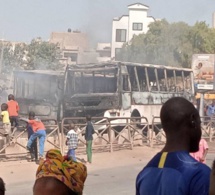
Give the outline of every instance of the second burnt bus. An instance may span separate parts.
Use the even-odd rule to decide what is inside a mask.
[[[193,101],[194,93],[193,73],[191,69],[180,68],[156,65],[121,62],[123,63],[114,62],[109,63],[85,65],[76,65],[68,66],[65,75],[64,82],[64,92],[62,104],[63,116],[61,117],[74,116],[84,116],[87,114],[94,116],[119,117],[138,117],[143,116],[148,118],[149,122],[152,121],[152,116],[159,116],[160,109],[163,103],[170,98],[178,96],[187,98],[188,100]]]

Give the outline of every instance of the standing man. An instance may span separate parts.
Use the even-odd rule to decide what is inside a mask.
[[[206,115],[210,117],[214,116],[215,112],[215,100],[214,100],[211,102],[213,103],[207,106]]]
[[[136,195],[189,195],[209,195],[209,188],[210,168],[204,164],[199,162],[189,155],[189,153],[198,151],[199,147],[199,142],[201,138],[201,125],[199,113],[189,101],[181,97],[170,98],[162,107],[160,113],[161,123],[166,135],[166,144],[162,150],[152,158],[152,159],[138,175],[136,181]]]
[[[75,130],[75,126],[72,122],[70,125],[70,129],[68,133],[67,134],[66,139],[67,137],[66,144],[68,147],[68,151],[67,155],[69,160],[77,161],[75,153],[76,148],[77,150],[78,142],[78,136]]]
[[[11,124],[11,126],[15,127],[13,128],[13,132],[12,134],[17,130],[18,124],[18,116],[19,106],[17,101],[15,101],[14,95],[10,94],[8,97],[8,103],[7,101],[9,115]]]
[[[87,163],[90,163],[91,165],[92,161],[92,143],[94,131],[94,128],[91,121],[91,117],[92,116],[88,115],[86,117],[87,122],[85,135],[86,145],[87,159]]]

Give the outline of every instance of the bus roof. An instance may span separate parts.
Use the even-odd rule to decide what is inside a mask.
[[[63,75],[64,73],[64,71],[60,71],[46,70],[16,70],[15,69],[14,74],[41,74],[50,75],[54,75],[58,76],[59,75]]]
[[[160,65],[147,64],[135,63],[131,62],[127,62],[111,61],[113,62],[102,63],[94,64],[90,64],[70,65],[69,64],[68,69],[84,69],[101,68],[112,68],[116,67],[117,68],[119,64],[123,64],[129,66],[134,66],[147,67],[161,69],[173,70],[184,71],[191,72],[194,70],[187,68],[176,67]]]

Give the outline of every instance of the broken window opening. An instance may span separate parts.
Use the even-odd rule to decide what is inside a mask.
[[[183,92],[184,92],[184,86],[183,81],[184,83],[182,76],[182,71],[175,70],[177,71],[175,71],[176,75],[176,91],[180,93]]]
[[[113,70],[115,71],[98,71],[78,72],[74,72],[73,81],[73,86],[68,82],[68,87],[72,89],[68,89],[67,92],[74,94],[78,94],[97,93],[115,93],[117,90],[117,79],[115,69]],[[72,74],[68,74],[70,78],[66,79],[69,80],[67,81],[71,80]]]
[[[145,67],[141,67],[137,66],[136,68],[137,70],[138,80],[139,78],[140,91],[143,92],[149,91],[147,84],[146,74]]]
[[[147,67],[148,76],[149,80],[149,84],[151,89],[151,91],[158,91],[158,85],[156,77],[155,68],[153,67]]]
[[[183,72],[184,76],[184,81],[185,91],[190,92],[192,91],[192,85],[191,74],[193,73],[186,71]]]
[[[174,74],[174,70],[166,70],[167,76],[167,84],[169,88],[169,92],[176,92],[176,88]]]
[[[135,66],[129,66],[127,67],[130,80],[131,86],[131,91],[139,91],[139,89],[136,76],[135,72],[134,68],[135,70]]]
[[[122,79],[123,85],[122,84],[123,88],[122,86],[123,91],[127,91],[126,92],[130,91],[129,83],[129,79],[128,75],[122,75]]]
[[[157,69],[158,80],[159,82],[160,91],[167,92],[168,90],[168,86],[165,74],[165,69],[160,68],[162,69]]]

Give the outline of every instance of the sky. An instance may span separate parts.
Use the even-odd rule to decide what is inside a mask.
[[[52,31],[63,32],[70,28],[73,30],[80,30],[83,32],[88,33],[91,40],[98,42],[111,42],[111,30],[113,18],[128,14],[127,6],[134,3],[141,3],[149,6],[149,10],[148,15],[161,19],[165,18],[168,22],[174,22],[183,21],[191,25],[195,24],[196,21],[205,21],[210,27],[212,24],[212,13],[215,12],[215,0],[141,0],[137,1],[133,0],[0,0],[0,39],[4,39],[12,41],[29,42],[34,38],[38,37],[42,37],[43,40],[48,40]]]

